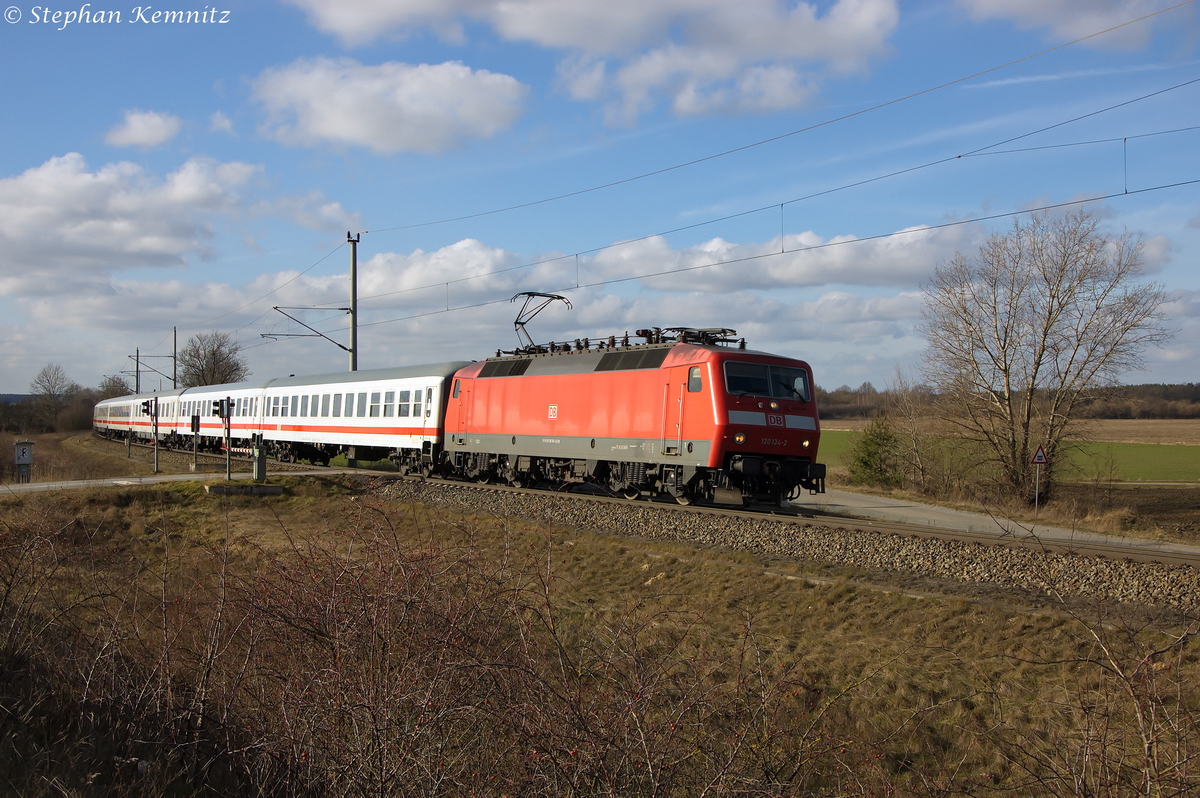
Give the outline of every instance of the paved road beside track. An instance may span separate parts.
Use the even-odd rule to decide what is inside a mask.
[[[805,495],[793,503],[793,507],[812,510],[818,514],[905,524],[949,531],[973,532],[997,538],[1037,539],[1065,546],[1088,543],[1187,554],[1200,559],[1200,547],[1170,542],[1113,536],[1054,526],[1018,522],[1006,518],[923,504],[914,501],[838,490],[828,490],[825,494]]]

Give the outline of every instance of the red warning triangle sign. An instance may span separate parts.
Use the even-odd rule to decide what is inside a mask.
[[[1045,453],[1043,447],[1039,445],[1035,454],[1031,461],[1031,464],[1040,465],[1048,464],[1048,458]]]

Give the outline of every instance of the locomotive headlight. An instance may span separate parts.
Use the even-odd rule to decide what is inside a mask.
[[[810,447],[811,443],[811,441],[807,439],[803,439],[801,444],[802,448],[806,449]]]
[[[774,410],[778,410],[779,408],[779,403],[776,401],[771,401],[770,404],[770,409]]]
[[[738,432],[740,433],[735,434],[734,439],[735,443],[739,444],[743,444],[746,439],[746,434]]]

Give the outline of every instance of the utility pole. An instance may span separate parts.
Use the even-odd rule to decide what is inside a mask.
[[[353,372],[357,371],[358,361],[358,337],[357,260],[357,246],[360,240],[361,233],[352,235],[348,230],[346,239],[350,245],[350,323],[349,346],[349,371]]]
[[[135,371],[136,375],[135,380],[135,394],[141,394],[140,377],[140,348],[135,348]]]
[[[361,234],[352,235],[348,230],[346,239],[350,244],[350,326],[349,349],[349,369],[352,373],[357,371],[358,362],[357,313],[357,247]],[[347,466],[352,469],[357,467],[356,447],[350,446],[347,450]]]
[[[177,327],[173,327],[173,339],[172,362],[172,386],[173,390],[177,390]]]

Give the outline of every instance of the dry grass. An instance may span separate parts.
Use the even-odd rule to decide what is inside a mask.
[[[31,475],[33,482],[91,479],[131,475],[137,473],[148,473],[149,469],[140,472],[137,464],[125,461],[123,446],[120,457],[114,456],[115,445],[93,437],[91,431],[83,433],[73,432],[39,434],[19,438],[33,441],[34,464]],[[19,439],[16,435],[0,434],[0,484],[16,482],[16,473],[12,460],[13,444]],[[98,447],[91,445],[92,440],[103,445]]]
[[[1076,782],[1100,796],[1128,794],[1144,776],[1160,786],[1200,787],[1194,764],[1200,666],[1189,645],[1170,646],[1171,632],[1109,614],[1087,619],[904,596],[806,580],[803,564],[762,561],[750,555],[566,529],[514,518],[462,517],[360,493],[352,483],[309,478],[291,482],[292,494],[281,498],[213,497],[187,486],[0,499],[3,677],[0,687],[0,767],[10,792],[26,795],[105,794],[489,795],[902,794],[1060,794],[1059,785]],[[1152,774],[1138,754],[1142,738],[1135,716],[1152,709],[1163,753]]]

